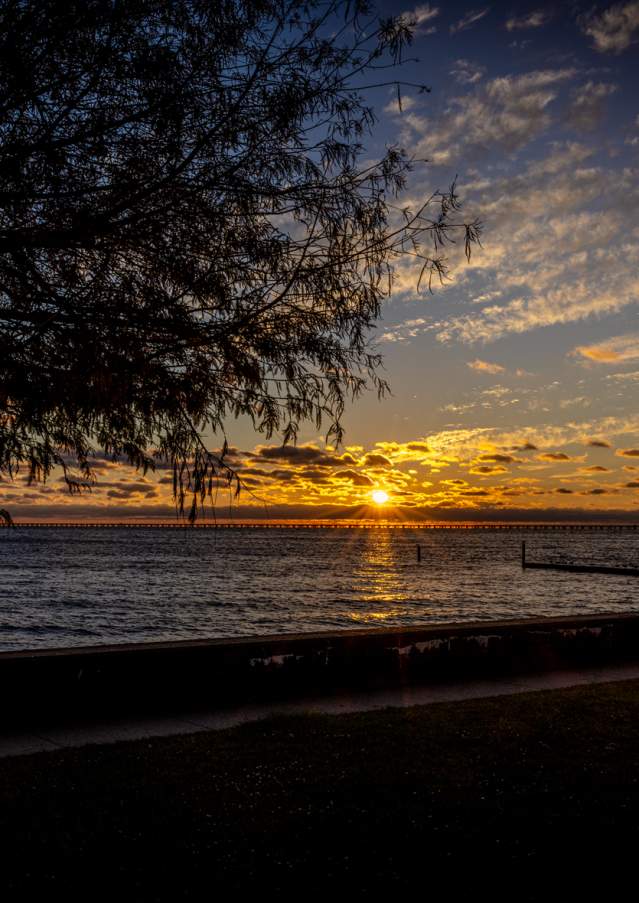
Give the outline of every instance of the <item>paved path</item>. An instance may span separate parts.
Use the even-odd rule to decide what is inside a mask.
[[[224,729],[279,714],[325,713],[336,714],[482,698],[639,678],[639,664],[619,666],[575,671],[562,671],[481,681],[430,686],[416,686],[371,692],[360,691],[345,695],[239,707],[207,712],[194,712],[162,717],[153,716],[105,720],[98,722],[44,728],[40,731],[0,735],[0,758],[65,748]]]

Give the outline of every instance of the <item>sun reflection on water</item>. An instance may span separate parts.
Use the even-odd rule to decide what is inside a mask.
[[[358,566],[354,575],[357,581],[361,602],[371,607],[350,612],[351,619],[358,622],[383,621],[389,618],[401,616],[405,609],[396,605],[407,598],[405,582],[401,577],[400,570],[402,563],[398,557],[398,546],[392,540],[390,531],[381,530],[370,532]],[[388,607],[379,607],[381,603],[388,603]]]
[[[378,611],[356,612],[349,613],[351,620],[362,623],[381,622],[388,620],[390,618],[400,617],[406,614],[406,608],[390,608]]]

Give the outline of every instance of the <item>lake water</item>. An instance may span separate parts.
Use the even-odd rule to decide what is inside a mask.
[[[287,529],[254,528],[219,530],[88,528],[59,528],[4,529],[0,533],[0,650],[31,649],[75,645],[257,635],[264,634],[608,612],[639,612],[639,578],[521,570],[520,541],[526,539],[529,559],[639,566],[639,533],[606,531],[525,533],[483,530]],[[422,548],[422,564],[416,564],[417,542]]]

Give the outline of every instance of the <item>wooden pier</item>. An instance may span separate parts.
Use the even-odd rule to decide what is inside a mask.
[[[608,574],[622,576],[639,576],[639,568],[630,568],[599,565],[576,564],[548,562],[532,562],[526,560],[526,546],[524,541],[522,541],[522,552],[521,563],[523,569],[550,570],[555,570],[573,573]]]

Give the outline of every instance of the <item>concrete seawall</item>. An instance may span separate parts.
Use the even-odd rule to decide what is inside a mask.
[[[5,725],[40,720],[140,712],[166,712],[199,706],[215,708],[238,703],[292,698],[296,696],[485,677],[511,675],[639,661],[639,615],[596,615],[590,616],[350,631],[179,642],[101,646],[0,653],[0,721]]]

